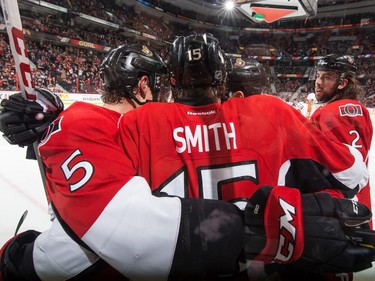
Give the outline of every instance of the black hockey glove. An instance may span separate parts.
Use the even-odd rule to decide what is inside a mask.
[[[39,236],[40,232],[30,230],[19,234],[15,236],[11,239],[4,245],[0,251],[0,281],[13,281],[36,280],[40,280],[37,276],[34,269],[33,264],[33,258],[32,254],[33,246],[35,239]]]
[[[374,240],[375,232],[369,229],[369,221],[371,217],[371,211],[363,205],[348,199],[337,199],[326,193],[302,194],[296,189],[281,187],[263,187],[250,198],[245,210],[245,229],[246,235],[249,240],[245,248],[247,259],[258,260],[268,263],[272,262],[283,263],[292,263],[295,268],[317,273],[330,273],[357,272],[371,267],[371,263],[375,260]]]
[[[14,94],[7,99],[1,100],[0,126],[0,130],[3,134],[3,137],[11,144],[16,144],[22,147],[33,143],[41,138],[45,130],[64,108],[64,105],[58,96],[47,90],[43,89],[35,89],[36,101],[30,101],[22,97],[20,93]]]

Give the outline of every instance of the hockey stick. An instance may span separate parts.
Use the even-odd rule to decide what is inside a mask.
[[[14,236],[17,235],[19,230],[22,225],[22,224],[27,216],[28,212],[28,210],[26,210],[21,217],[18,223],[15,231]]]
[[[1,0],[1,4],[10,45],[15,64],[16,72],[19,78],[19,84],[22,96],[29,100],[36,100],[36,96],[34,92],[34,84],[27,51],[22,27],[18,4],[17,0]],[[38,144],[36,141],[33,146],[37,160],[45,191],[46,191],[45,180],[45,174],[42,161],[38,154]]]
[[[375,231],[370,229],[356,229],[354,230],[344,230],[345,233],[349,239],[355,243],[359,244],[361,246],[369,248],[375,248]]]
[[[8,36],[12,54],[14,59],[15,63],[16,72],[19,78],[19,83],[21,92],[23,96],[27,99],[32,100],[36,99],[33,88],[34,88],[33,80],[25,42],[23,32],[19,10],[17,1],[11,0],[1,0],[2,7]]]

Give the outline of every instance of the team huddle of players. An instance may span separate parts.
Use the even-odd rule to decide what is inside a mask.
[[[372,132],[368,111],[359,103],[339,99],[339,93],[322,86],[322,82],[332,82],[332,89],[344,88],[352,82],[354,64],[340,56],[323,58],[320,71],[335,70],[338,79],[317,75],[317,86],[324,102],[331,104],[339,100],[340,115],[348,120],[355,143],[333,134],[332,123],[337,121],[333,107],[329,114],[321,112],[312,124],[296,110],[278,98],[259,94],[267,92],[267,78],[261,66],[243,58],[229,63],[216,38],[207,33],[177,38],[173,43],[170,60],[167,64],[149,48],[140,45],[122,46],[111,51],[100,67],[105,90],[102,107],[78,101],[65,110],[56,96],[43,89],[36,90],[38,101],[27,101],[17,94],[2,102],[3,109],[0,115],[0,129],[10,143],[24,146],[39,140],[38,154],[42,161],[46,179],[46,191],[54,218],[50,229],[42,233],[30,230],[11,238],[1,249],[1,280],[12,280],[158,280],[259,280],[276,274],[281,281],[302,278],[316,280],[334,280],[336,274],[348,274],[369,268],[374,258],[374,249],[364,244],[375,244],[369,222],[371,218],[368,181],[367,158]],[[43,120],[33,118],[37,113],[46,116]],[[357,196],[360,202],[347,199]],[[259,272],[258,263],[265,265]]]

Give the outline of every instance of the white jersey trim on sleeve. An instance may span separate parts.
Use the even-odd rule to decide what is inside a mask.
[[[284,186],[286,185],[285,181],[287,172],[288,172],[291,166],[291,164],[289,160],[285,162],[284,162],[280,168],[279,173],[278,179],[278,183],[276,183],[280,186]]]
[[[79,245],[67,235],[57,219],[54,219],[50,229],[40,234],[35,241],[33,251],[34,266],[37,274],[41,280],[56,281],[61,281],[69,279],[79,274],[94,263],[99,260],[98,256],[87,250]]]
[[[178,236],[181,212],[181,201],[175,197],[156,197],[152,195],[151,190],[145,179],[141,177],[134,177],[127,183],[126,183],[106,207],[92,226],[85,234],[82,239],[85,243],[111,265],[131,280],[167,280],[173,259]]]
[[[345,144],[349,149],[352,155],[354,156],[355,160],[354,164],[348,169],[338,173],[333,173],[334,177],[343,183],[350,188],[353,189],[359,186],[359,191],[366,185],[369,180],[369,172],[366,164],[361,153],[357,149],[352,146]]]
[[[351,189],[355,189],[359,184],[359,189],[361,189],[368,183],[369,179],[369,172],[366,163],[365,163],[361,153],[355,148],[349,145],[345,144],[349,149],[354,158],[354,162],[352,166],[345,170],[335,173],[331,174],[339,181]],[[291,164],[289,160],[284,162],[279,171],[278,182],[278,186],[285,186],[285,182],[286,176],[290,168]]]

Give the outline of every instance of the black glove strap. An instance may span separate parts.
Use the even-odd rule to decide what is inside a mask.
[[[33,248],[35,239],[39,236],[40,232],[30,230],[16,236],[13,241],[9,243],[4,251],[1,263],[1,271],[3,275],[5,281],[24,281],[29,280],[36,281],[40,281],[40,280],[35,271],[33,260]]]

